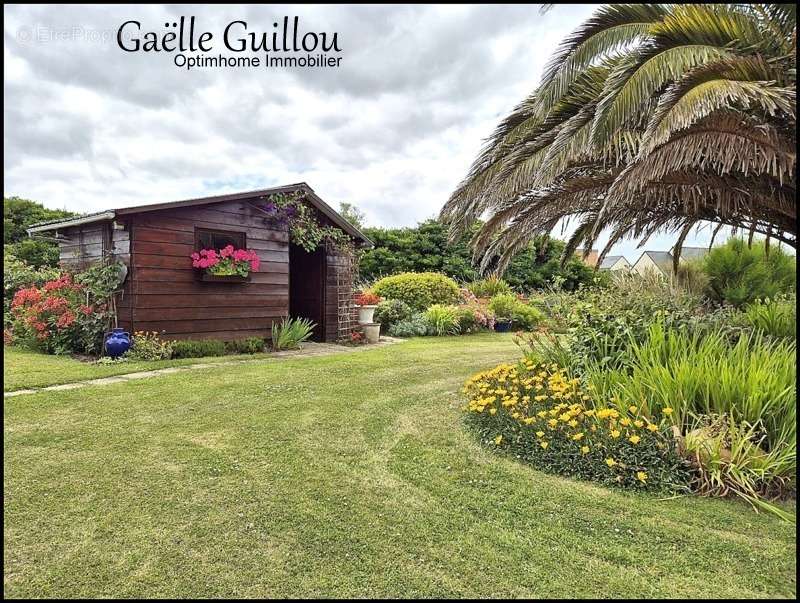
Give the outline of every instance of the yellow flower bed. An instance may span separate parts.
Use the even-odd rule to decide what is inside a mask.
[[[476,374],[466,382],[462,392],[469,398],[463,409],[468,415],[469,423],[477,428],[483,440],[493,446],[507,448],[521,458],[545,470],[604,482],[639,487],[678,487],[686,482],[686,467],[674,451],[671,441],[661,434],[661,424],[646,416],[634,405],[623,412],[615,407],[594,404],[591,395],[582,387],[579,379],[571,379],[556,365],[535,364],[529,360],[515,365],[502,364],[490,370]]]

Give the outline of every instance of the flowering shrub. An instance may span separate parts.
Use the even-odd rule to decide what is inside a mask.
[[[356,345],[364,343],[364,336],[362,332],[355,330],[350,333],[350,343]]]
[[[487,330],[493,330],[495,321],[493,313],[486,307],[477,303],[472,303],[457,306],[457,319],[460,333],[465,334]]]
[[[72,352],[89,353],[98,353],[102,348],[102,339],[113,315],[109,310],[105,300],[89,303],[90,296],[85,286],[74,281],[71,275],[66,274],[58,278],[47,282],[41,287],[34,286],[20,289],[14,296],[11,304],[14,337],[46,352],[59,354]]]
[[[193,268],[204,269],[209,274],[219,276],[246,276],[252,271],[257,271],[260,264],[260,259],[255,251],[244,249],[235,249],[231,244],[218,251],[211,249],[203,249],[190,255]]]
[[[322,226],[317,219],[314,211],[304,200],[304,194],[301,190],[286,194],[276,194],[269,196],[259,207],[268,217],[273,226],[282,230],[288,230],[291,242],[310,252],[315,250],[322,242],[327,242],[341,249],[352,248],[352,239],[342,230],[333,226]]]
[[[374,293],[368,290],[364,290],[355,295],[355,301],[356,305],[361,306],[366,306],[375,305],[379,304],[382,300],[382,298]]]
[[[671,409],[663,408],[659,417],[647,416],[633,405],[623,411],[616,408],[592,408],[590,396],[581,388],[579,379],[570,379],[556,366],[523,361],[517,365],[503,364],[474,376],[466,382],[463,392],[470,398],[464,409],[468,414],[468,423],[478,431],[485,443],[508,450],[523,460],[545,471],[621,486],[656,490],[684,488],[689,479],[688,465],[677,454],[673,441],[669,436],[666,418]]]

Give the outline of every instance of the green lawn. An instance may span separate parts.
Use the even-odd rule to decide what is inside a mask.
[[[199,363],[224,362],[232,360],[266,358],[270,354],[242,355],[232,355],[221,357],[196,358],[156,361],[128,361],[105,365],[88,362],[77,361],[68,356],[59,356],[47,355],[15,347],[4,347],[4,391],[10,391],[55,385],[130,373]]]
[[[548,476],[480,447],[463,427],[458,390],[467,375],[517,355],[509,337],[486,335],[460,338],[427,338],[353,354],[217,367],[108,386],[22,396],[4,401],[4,593],[10,597],[316,597],[461,597],[792,597],[795,593],[795,527],[732,501],[691,498],[666,500]]]

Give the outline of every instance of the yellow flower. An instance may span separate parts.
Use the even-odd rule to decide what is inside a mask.
[[[534,420],[534,418],[533,417],[529,417],[524,419],[524,423],[527,425],[530,425]]]
[[[609,457],[609,458],[606,459],[605,462],[609,467],[613,467],[618,464],[617,463],[614,459]]]
[[[628,439],[633,445],[638,444],[641,438],[637,435],[633,435],[628,438]]]
[[[571,419],[568,424],[573,428],[577,427],[578,425],[578,421],[574,419]]]
[[[558,425],[558,421],[555,419],[551,419],[548,421],[548,425],[552,428],[554,428]]]
[[[502,435],[498,435],[494,440],[495,445],[499,445],[498,446],[502,443],[503,437]]]
[[[668,415],[672,414],[673,410],[671,407],[666,407],[662,409],[663,414]]]
[[[491,415],[495,415],[497,411],[497,409],[495,408],[491,408],[489,411],[489,412]]]
[[[541,442],[540,443],[540,447],[541,445],[542,449],[547,449],[548,445],[549,445],[547,441],[543,441]]]
[[[582,439],[584,437],[584,433],[580,432],[582,433],[578,433],[572,436],[572,440],[574,441],[578,441]]]
[[[620,437],[621,433],[619,430],[612,430],[610,433],[611,437],[615,439]]]
[[[636,414],[638,410],[636,406],[631,405],[628,409],[631,414]]]
[[[652,423],[648,423],[647,428],[649,430],[652,432],[654,432],[658,430],[658,426]]]
[[[581,447],[581,451],[583,454],[587,454],[590,450],[591,449],[587,446],[583,446]]]
[[[625,418],[624,418],[619,421],[619,423],[623,426],[629,426],[631,423],[629,419]]]
[[[638,428],[642,428],[644,426],[644,422],[640,420],[636,420],[635,422],[634,420],[634,426]]]
[[[636,475],[637,480],[645,484],[648,476],[647,473],[643,471],[639,471]]]

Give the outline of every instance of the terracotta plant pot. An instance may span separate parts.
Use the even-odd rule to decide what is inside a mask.
[[[363,306],[358,306],[358,321],[360,325],[365,325],[373,323],[373,318],[374,312],[378,305],[365,305]]]
[[[368,323],[362,325],[366,339],[368,343],[378,343],[380,336],[380,323]]]

